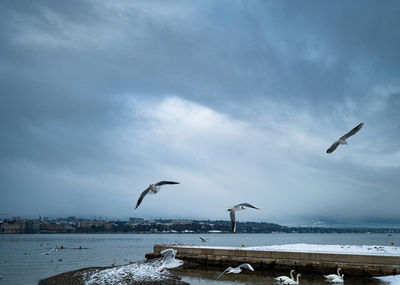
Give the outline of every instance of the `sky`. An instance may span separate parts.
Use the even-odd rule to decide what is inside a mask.
[[[0,174],[0,217],[77,216],[84,217],[190,219],[230,220],[227,209],[238,203],[247,202],[259,207],[260,211],[250,209],[237,213],[237,221],[273,222],[288,225],[400,226],[400,16],[400,3],[395,1],[218,1],[0,1]],[[133,210],[140,193],[151,184],[161,180],[180,181],[179,185],[165,185],[157,195],[146,196],[138,209]],[[365,126],[332,154],[327,154],[326,149],[336,140],[362,121]]]

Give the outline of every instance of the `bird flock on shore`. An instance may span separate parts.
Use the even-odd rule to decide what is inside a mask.
[[[167,249],[159,253],[164,257],[161,272],[166,268],[173,268],[182,265],[183,262],[175,259],[177,251],[173,249]],[[138,208],[147,194],[157,194],[160,190],[161,186],[168,185],[173,185],[180,184],[180,182],[168,181],[162,181],[149,185],[140,195],[135,208],[136,209]],[[350,137],[354,135],[363,127],[364,123],[361,123],[355,127],[333,143],[325,152],[329,154],[333,152],[341,145],[348,145],[346,140]],[[236,233],[236,219],[235,212],[250,208],[260,210],[259,208],[249,203],[240,203],[227,210],[230,212],[231,228],[232,232]],[[254,271],[253,267],[248,263],[244,263],[235,268],[229,267],[222,272],[217,278],[218,279],[223,275],[232,273],[237,274],[245,270]],[[295,270],[290,270],[290,277],[286,276],[280,276],[274,279],[278,282],[285,284],[299,284],[299,279],[302,274],[296,274],[296,279],[294,279]],[[344,274],[340,275],[340,268],[337,269],[337,274],[324,275],[326,281],[333,283],[344,283]],[[202,242],[206,242],[205,238],[200,238]]]

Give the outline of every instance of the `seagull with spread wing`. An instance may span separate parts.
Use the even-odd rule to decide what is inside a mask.
[[[232,273],[237,274],[241,272],[245,269],[247,270],[254,271],[253,267],[249,264],[247,263],[246,263],[239,265],[240,266],[234,268],[230,267],[229,267],[222,272],[217,278],[217,280],[224,274],[228,274]]]
[[[248,203],[242,203],[237,205],[236,205],[229,209],[227,210],[230,211],[231,224],[232,230],[234,233],[236,230],[236,225],[235,212],[238,211],[247,209],[244,207],[247,207],[255,209],[260,210],[260,209]]]
[[[135,209],[137,209],[141,203],[144,197],[148,194],[155,194],[159,192],[161,186],[171,184],[179,184],[179,182],[167,181],[161,181],[159,182],[154,184],[150,184],[150,186],[142,192],[137,202]]]
[[[347,143],[346,139],[347,139],[355,134],[363,127],[364,123],[361,123],[358,125],[350,131],[333,143],[326,152],[328,153],[328,154],[333,152],[339,145],[343,144],[347,145]]]
[[[176,253],[177,255],[177,250],[173,249],[166,249],[160,252],[160,253],[163,257],[163,259],[162,264],[160,268],[160,272],[163,272],[165,268],[171,269],[169,268],[175,268],[180,266],[184,263],[183,262],[182,260],[175,259]]]
[[[206,239],[199,236],[200,240],[203,242],[207,242],[207,240]]]

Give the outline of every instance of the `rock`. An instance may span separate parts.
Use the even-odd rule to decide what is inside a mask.
[[[84,277],[86,274],[90,274],[94,273],[98,270],[103,269],[100,267],[96,267],[92,268],[86,268],[60,274],[55,276],[44,279],[39,281],[39,285],[58,285],[56,284],[65,285],[69,284],[74,285],[84,285]]]
[[[153,253],[147,253],[146,255],[145,253],[145,258],[148,259],[153,259],[158,257],[161,256]]]
[[[93,284],[105,284],[110,285],[123,283],[133,285],[145,284],[152,285],[164,284],[175,285],[188,285],[188,283],[181,281],[181,278],[166,270],[161,274],[158,270],[160,264],[153,261],[148,262],[136,263],[114,267],[99,267],[85,268],[60,274],[40,281],[39,285],[83,285],[90,279]],[[156,278],[152,279],[147,276],[143,276],[143,279],[137,278],[149,271],[148,270],[150,265],[156,274],[162,276],[162,278]],[[107,277],[105,283],[104,280],[105,276]],[[139,274],[135,273],[139,272]]]

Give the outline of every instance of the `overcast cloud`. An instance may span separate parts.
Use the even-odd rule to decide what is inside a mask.
[[[81,216],[166,218],[229,219],[226,209],[239,202],[251,202],[263,211],[244,211],[237,219],[301,225],[322,222],[332,224],[400,226],[400,68],[400,4],[396,1],[346,1],[338,2],[306,1],[96,1],[1,1],[0,7],[0,213],[12,216]],[[137,211],[132,210],[139,195],[150,183],[165,179],[180,181],[181,185],[164,187],[158,195],[146,197]],[[329,156],[325,151],[336,139],[361,122],[366,123],[361,131]]]

